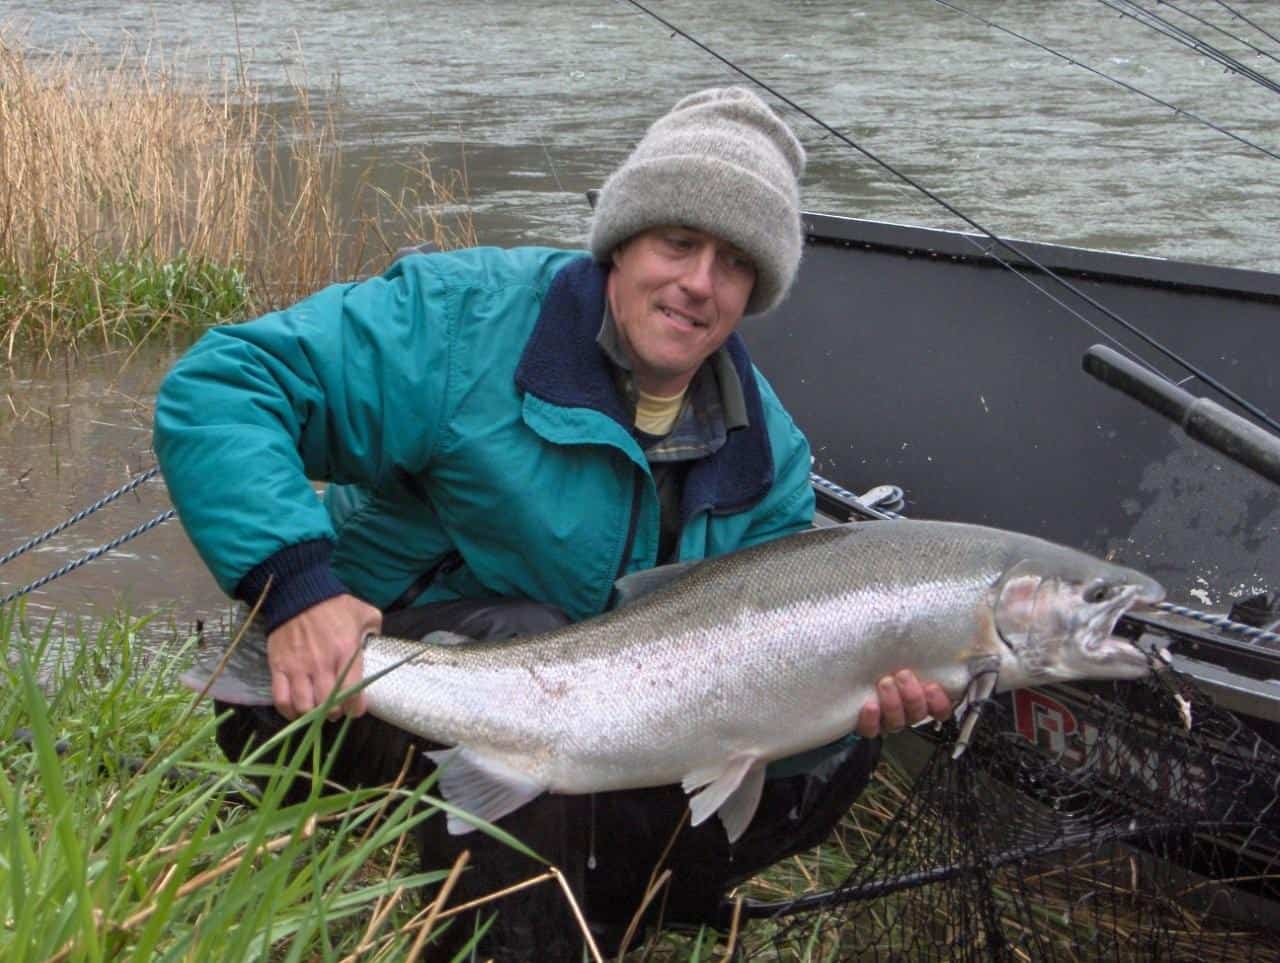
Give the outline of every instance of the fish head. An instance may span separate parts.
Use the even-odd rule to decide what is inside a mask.
[[[997,633],[1016,661],[1015,675],[1023,680],[1016,684],[1036,684],[1083,679],[1133,679],[1145,675],[1151,668],[1150,656],[1131,641],[1115,634],[1116,621],[1129,609],[1152,606],[1164,598],[1164,588],[1153,579],[1137,571],[1098,560],[1082,553],[1053,546],[1053,550],[1023,558],[1007,569],[995,586],[994,622]],[[1011,679],[1000,688],[1015,687]]]

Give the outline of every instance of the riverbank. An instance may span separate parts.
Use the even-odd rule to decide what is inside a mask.
[[[304,803],[285,805],[282,790],[311,754],[315,728],[303,722],[293,727],[299,746],[289,758],[279,758],[279,746],[265,745],[247,765],[228,765],[217,752],[209,709],[193,709],[192,695],[176,684],[175,671],[191,641],[175,637],[170,653],[147,656],[135,640],[143,623],[124,615],[64,640],[46,630],[33,635],[10,606],[0,616],[0,641],[7,680],[0,693],[0,796],[3,800],[5,865],[0,884],[5,924],[0,930],[0,956],[7,960],[342,958],[365,946],[366,958],[405,958],[424,930],[418,888],[438,885],[449,869],[415,872],[400,842],[406,829],[435,811],[415,812],[415,805],[430,786],[322,795],[315,780]],[[244,795],[251,774],[268,780],[261,794]]]
[[[136,640],[145,628],[153,638],[159,628],[124,614],[64,637],[26,623],[22,611],[11,606],[0,612],[0,646],[5,684],[0,687],[0,800],[6,817],[0,829],[6,859],[0,866],[0,957],[8,961],[203,959],[413,960],[449,920],[448,880],[453,867],[418,867],[407,832],[422,819],[444,818],[430,803],[431,784],[321,794],[321,781],[303,777],[310,789],[303,803],[286,804],[284,789],[311,762],[318,720],[302,719],[286,730],[298,739],[292,754],[281,756],[279,740],[266,744],[244,765],[225,762],[213,741],[214,715],[176,680],[195,642],[174,630],[169,648],[147,650]],[[778,899],[838,883],[853,859],[842,842],[786,864],[752,886],[752,895]],[[636,938],[631,947],[651,960],[693,960],[717,958],[732,944],[763,945],[774,929],[762,923],[739,931]],[[885,783],[860,804],[849,840],[890,813],[902,790]],[[825,959],[839,948],[801,939],[794,959]],[[249,776],[266,781],[261,792],[253,790]]]
[[[84,49],[37,57],[13,33],[0,33],[0,225],[0,347],[8,358],[30,348],[48,354],[62,348],[143,342],[158,335],[190,337],[212,324],[238,321],[290,302],[328,283],[379,270],[402,244],[430,240],[442,247],[475,242],[466,211],[457,204],[465,186],[458,176],[436,178],[426,157],[406,167],[403,189],[394,194],[365,177],[344,178],[332,104],[317,104],[300,88],[288,110],[271,110],[260,90],[234,75],[198,78],[143,52],[109,62]]]

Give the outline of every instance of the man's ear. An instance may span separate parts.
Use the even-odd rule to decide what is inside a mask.
[[[614,267],[619,266],[621,256],[634,239],[634,235],[625,239],[615,246],[610,255],[611,261]]]

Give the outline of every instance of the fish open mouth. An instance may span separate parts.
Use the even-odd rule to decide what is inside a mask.
[[[1162,586],[1152,580],[1141,583],[1127,585],[1116,592],[1111,604],[1099,611],[1091,621],[1089,650],[1101,658],[1131,664],[1136,668],[1149,669],[1153,664],[1153,658],[1158,658],[1159,643],[1138,644],[1142,633],[1139,628],[1122,625],[1121,620],[1125,614],[1155,611],[1158,603],[1164,600],[1165,592]]]

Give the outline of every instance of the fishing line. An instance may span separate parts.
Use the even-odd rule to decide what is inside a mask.
[[[1224,0],[1213,0],[1220,6],[1236,17],[1255,29],[1274,42],[1280,45],[1280,39],[1241,13],[1234,9]]]
[[[1072,65],[1080,68],[1147,99],[1180,115],[1212,129],[1246,146],[1280,161],[1280,154],[1254,142],[1194,113],[1165,100],[1119,78],[1115,77],[1031,38],[959,6],[949,0],[934,0],[934,2],[983,24],[1034,46]]]
[[[1224,66],[1227,70],[1233,72],[1275,92],[1280,92],[1280,85],[1265,75],[1249,67],[1233,56],[1203,40],[1164,17],[1143,7],[1134,0],[1100,0],[1108,7],[1160,33]]]
[[[1056,282],[1097,311],[1264,423],[1274,431],[1280,432],[1280,425],[1267,414],[1191,362],[1113,311],[1049,268],[1019,246],[1000,237],[910,176],[899,170],[752,74],[636,0],[624,1],[711,56],[897,178],[909,185],[989,239],[992,243],[1010,252]],[[1067,306],[976,239],[962,234],[969,243],[1027,282],[1143,364],[1150,364],[1076,311]]]
[[[1254,82],[1276,93],[1280,93],[1280,84],[1265,75],[1248,67],[1232,56],[1195,36],[1189,32],[1130,0],[1099,0],[1102,4],[1141,24],[1166,36],[1222,65],[1228,70]]]
[[[1244,38],[1217,25],[1193,12],[1183,9],[1170,0],[1160,0],[1164,5],[1187,17],[1196,21],[1261,55],[1280,64],[1280,59],[1273,54],[1254,45]]]
[[[1196,52],[1222,65],[1225,69],[1274,92],[1280,93],[1280,84],[1258,71],[1248,66],[1233,56],[1205,41],[1161,16],[1146,9],[1131,0],[1101,0],[1105,5],[1170,38]]]

